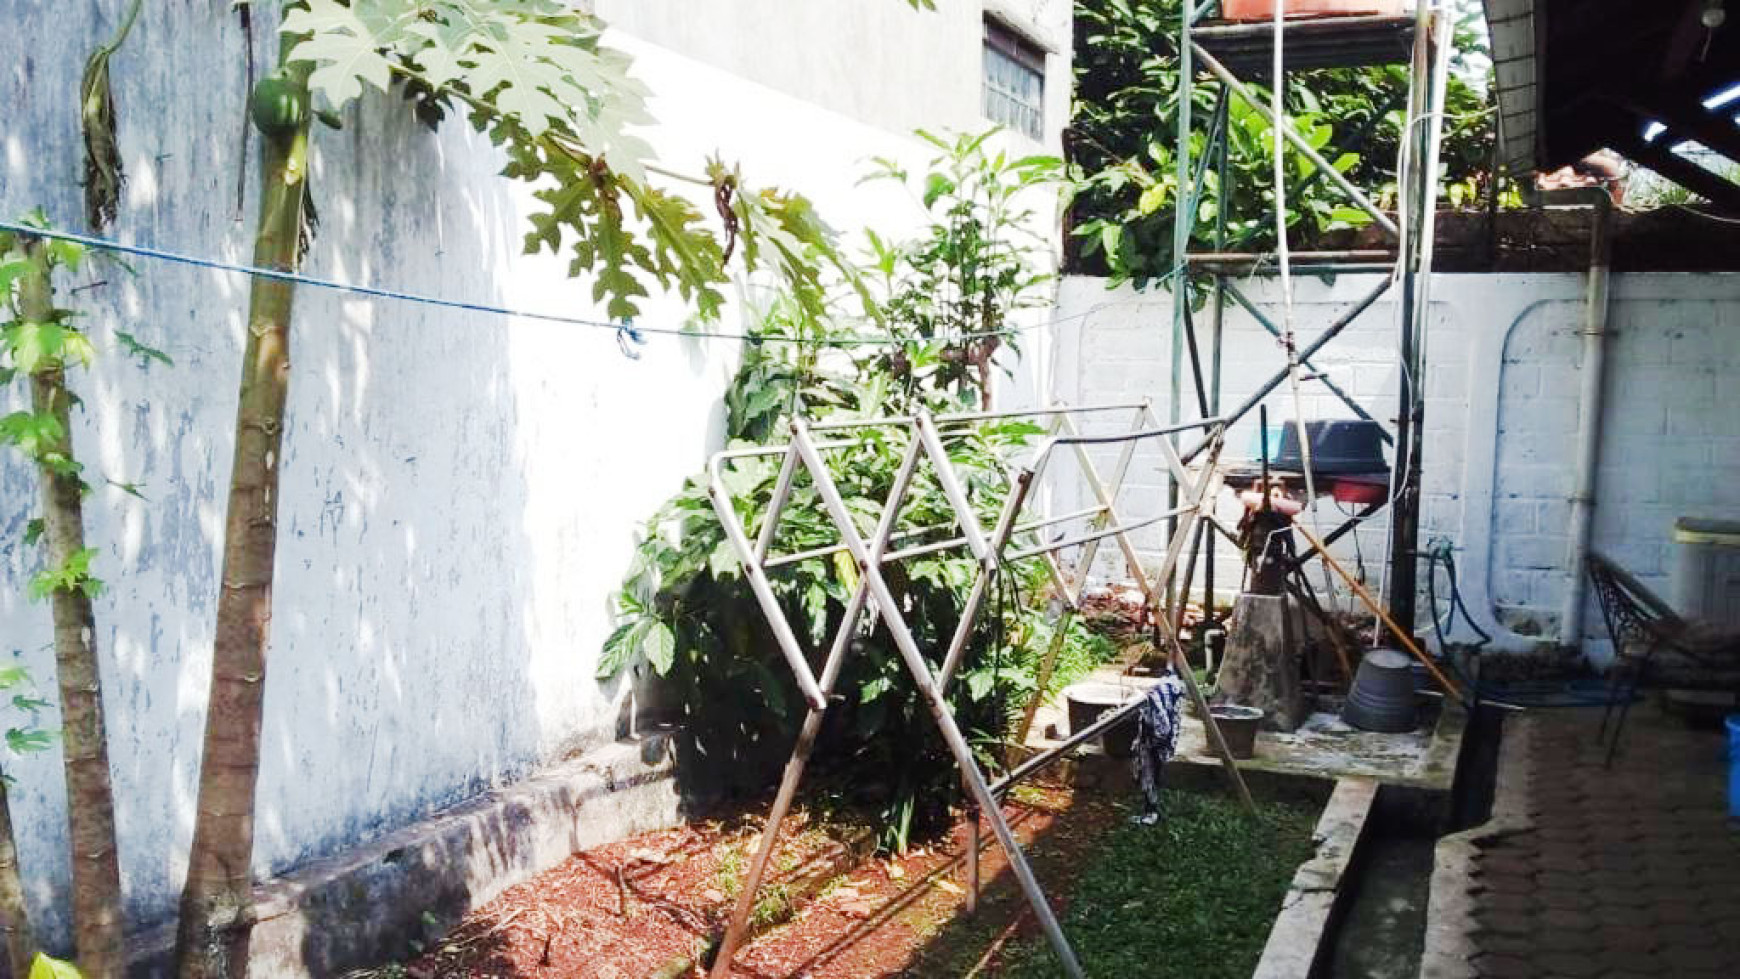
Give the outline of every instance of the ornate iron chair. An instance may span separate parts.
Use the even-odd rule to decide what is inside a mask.
[[[1703,687],[1740,689],[1740,633],[1722,631],[1683,618],[1627,571],[1602,555],[1590,553],[1587,566],[1616,655],[1609,673],[1609,694],[1597,740],[1607,737],[1607,727],[1616,706],[1620,709],[1607,749],[1606,762],[1610,767],[1630,705],[1653,667],[1671,661],[1673,682]],[[1658,662],[1659,653],[1672,658]]]

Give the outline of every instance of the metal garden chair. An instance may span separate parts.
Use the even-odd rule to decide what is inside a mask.
[[[1671,663],[1671,678],[1675,685],[1695,685],[1703,689],[1740,689],[1740,632],[1724,631],[1683,618],[1627,571],[1602,555],[1590,553],[1587,566],[1616,655],[1609,673],[1609,694],[1597,740],[1607,737],[1607,727],[1616,705],[1620,711],[1608,745],[1605,764],[1611,765],[1630,705],[1639,689],[1648,681],[1651,668]]]

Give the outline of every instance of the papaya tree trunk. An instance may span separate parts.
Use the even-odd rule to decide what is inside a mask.
[[[124,968],[123,920],[111,777],[109,766],[91,590],[81,584],[54,589],[50,594],[72,861],[72,909],[78,967],[87,979],[121,979]],[[64,567],[85,550],[82,508],[84,482],[74,469],[39,465],[48,567]],[[63,366],[55,365],[30,374],[32,412],[58,422],[58,443],[44,448],[68,461],[74,459],[71,430],[71,401]],[[26,321],[44,323],[55,320],[47,245],[39,241],[29,247],[32,270],[20,280],[19,309]]]
[[[189,869],[179,909],[177,960],[180,979],[240,979],[246,975],[248,940],[253,920],[250,868],[275,552],[280,452],[289,373],[289,333],[294,292],[293,283],[256,277],[251,284],[247,337],[242,368],[210,687]],[[294,271],[299,259],[299,240],[306,189],[308,128],[305,110],[298,120],[262,128],[259,215],[253,262],[260,267]],[[292,66],[273,79],[282,104],[307,106],[307,72]]]
[[[0,933],[4,933],[7,957],[13,978],[20,979],[29,975],[30,965],[38,949],[30,923],[24,894],[7,794],[7,785],[4,776],[0,776]]]

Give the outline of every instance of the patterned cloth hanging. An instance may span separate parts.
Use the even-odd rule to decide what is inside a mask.
[[[1186,692],[1184,683],[1172,668],[1168,668],[1160,680],[1149,692],[1136,712],[1137,732],[1134,743],[1134,761],[1137,779],[1143,796],[1143,813],[1132,820],[1143,825],[1155,825],[1162,819],[1160,808],[1163,770],[1176,751],[1180,729],[1180,708]]]

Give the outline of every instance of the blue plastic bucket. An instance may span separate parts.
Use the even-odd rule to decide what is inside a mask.
[[[1729,775],[1728,814],[1731,819],[1740,820],[1740,714],[1727,717]]]

